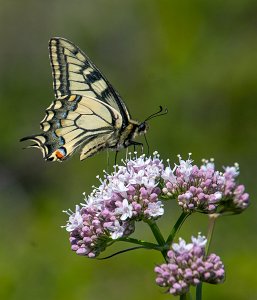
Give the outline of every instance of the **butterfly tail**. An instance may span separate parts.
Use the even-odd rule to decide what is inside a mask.
[[[25,149],[32,148],[36,148],[40,149],[43,155],[43,158],[46,159],[48,158],[49,150],[46,144],[45,145],[46,139],[43,134],[39,135],[41,134],[37,135],[27,136],[20,139],[20,142],[26,141],[30,141],[34,143],[23,148]]]

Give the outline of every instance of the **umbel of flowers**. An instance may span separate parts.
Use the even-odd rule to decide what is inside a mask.
[[[216,254],[205,255],[205,247],[208,240],[199,234],[197,238],[193,237],[191,238],[192,242],[187,244],[181,237],[178,244],[173,242],[171,250],[167,252],[168,262],[154,268],[157,275],[156,282],[159,286],[167,288],[167,292],[175,296],[184,294],[188,292],[191,285],[195,286],[202,282],[217,284],[223,281],[225,277],[225,273],[223,264],[220,259]]]
[[[71,249],[78,254],[93,258],[99,255],[110,244],[114,241],[131,235],[135,229],[135,222],[140,221],[148,222],[160,218],[164,213],[164,201],[175,200],[185,213],[199,212],[208,214],[219,213],[241,213],[248,205],[249,195],[244,192],[244,186],[237,183],[237,178],[239,174],[239,168],[238,163],[231,167],[225,167],[223,172],[217,171],[213,161],[204,160],[201,166],[194,165],[190,155],[188,159],[184,160],[179,156],[179,163],[172,168],[169,161],[164,165],[158,153],[154,152],[153,157],[139,156],[129,157],[124,161],[122,166],[114,166],[114,172],[110,174],[105,172],[102,180],[99,176],[100,185],[94,189],[90,195],[85,198],[85,202],[77,206],[75,211],[64,211],[70,216],[65,227],[70,234]]]
[[[214,161],[202,160],[203,164],[199,167],[191,163],[193,162],[190,158],[185,161],[179,156],[179,165],[176,165],[172,170],[170,166],[166,167],[162,175],[166,186],[161,191],[170,198],[174,198],[178,200],[178,204],[182,207],[183,210],[190,212],[197,211],[205,213],[219,213],[230,212],[239,213],[247,207],[249,195],[244,192],[244,186],[237,184],[236,180],[239,174],[239,166],[236,162],[234,166],[224,168],[224,172],[220,172],[215,169]]]
[[[66,211],[70,216],[65,229],[70,232],[70,238],[71,248],[78,254],[90,257],[94,257],[104,250],[107,244],[110,239],[115,240],[119,238],[128,236],[135,231],[135,221],[155,219],[163,215],[164,211],[162,202],[159,198],[161,191],[159,184],[164,167],[156,152],[152,158],[141,157],[127,160],[123,166],[115,166],[115,171],[111,174],[105,173],[103,181],[98,177],[100,181],[100,186],[94,189],[90,196],[85,198],[85,203],[76,206],[76,212]]]
[[[213,221],[217,215],[241,213],[249,206],[249,195],[244,192],[244,186],[238,184],[237,180],[239,173],[239,167],[237,163],[230,167],[224,167],[223,171],[216,171],[213,159],[209,161],[203,160],[200,166],[194,165],[190,153],[187,161],[178,156],[178,161],[172,168],[168,159],[166,165],[160,158],[158,153],[154,152],[152,157],[147,157],[143,154],[139,157],[130,155],[121,166],[114,166],[114,171],[110,174],[104,171],[103,179],[97,176],[100,182],[99,186],[94,188],[91,194],[85,197],[85,201],[76,207],[75,212],[69,210],[64,212],[70,216],[65,227],[70,234],[71,249],[79,255],[94,258],[100,254],[109,246],[118,241],[132,242],[146,248],[160,251],[166,262],[154,268],[157,275],[156,282],[159,286],[166,288],[167,292],[173,295],[179,295],[183,297],[189,290],[190,286],[197,286],[197,290],[201,290],[201,283],[206,282],[216,284],[224,281],[225,272],[223,264],[216,254],[208,254],[207,240],[204,236],[192,237],[192,242],[187,244],[181,237],[178,244],[173,243],[176,234],[185,220],[191,213],[198,212],[210,215]],[[180,218],[179,216],[166,241],[156,223],[157,219],[164,215],[164,201],[167,206],[169,201],[175,201],[182,210]],[[158,244],[148,243],[129,236],[134,232],[137,221],[143,221],[149,225]],[[208,236],[213,232],[209,231]]]

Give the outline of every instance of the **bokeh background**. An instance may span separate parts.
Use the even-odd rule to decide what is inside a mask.
[[[117,1],[55,0],[50,1],[28,0],[0,0],[0,94],[1,116],[0,120],[1,136],[0,165],[0,231],[1,235],[0,258],[0,298],[16,300],[31,299],[95,299],[173,299],[155,285],[153,267],[162,261],[160,254],[142,250],[126,253],[106,261],[92,260],[77,256],[70,251],[67,232],[59,227],[66,223],[66,215],[62,213],[63,209],[72,208],[83,200],[82,192],[90,193],[91,186],[99,183],[95,177],[106,168],[106,152],[81,163],[78,155],[63,163],[46,163],[38,150],[22,150],[23,145],[18,141],[23,136],[39,132],[39,123],[53,98],[52,81],[47,48],[48,40],[54,36],[61,36],[69,39],[81,47],[104,73],[123,97],[135,119],[143,120],[161,105],[169,109],[168,115],[151,121],[148,135],[151,151],[158,150],[163,158],[175,161],[178,153],[186,157],[188,152],[192,152],[194,161],[198,164],[202,158],[214,157],[218,167],[239,162],[241,167],[240,181],[245,184],[251,196],[251,207],[241,215],[221,218],[217,223],[211,250],[220,255],[225,263],[227,276],[225,284],[216,286],[203,285],[204,299],[257,299],[257,243],[256,198],[257,88],[257,2],[253,0],[204,1],[146,0]],[[180,233],[185,239],[199,231],[206,233],[208,217],[196,214],[189,218]],[[165,216],[158,224],[167,235],[180,212],[175,203],[170,203]],[[139,223],[135,236],[148,240],[152,239],[149,229]],[[128,245],[117,245],[103,254],[109,254]],[[124,157],[124,151],[118,157]]]

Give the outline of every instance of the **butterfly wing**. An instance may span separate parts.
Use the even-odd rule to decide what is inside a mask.
[[[119,149],[128,145],[133,135],[134,127],[138,126],[136,122],[131,120],[129,112],[124,103],[118,94],[107,80],[85,54],[76,46],[68,40],[61,38],[52,38],[49,43],[49,49],[51,65],[52,69],[54,90],[56,99],[46,111],[46,115],[41,124],[42,134],[25,137],[20,141],[30,140],[35,143],[28,147],[35,147],[41,150],[46,160],[57,160],[61,161],[71,156],[78,147],[83,147],[80,158],[81,160],[93,155],[100,150],[107,148]]]
[[[53,161],[57,160],[61,161],[67,159],[78,147],[83,146],[80,158],[82,160],[90,156],[103,149],[110,147],[115,147],[117,138],[116,136],[122,126],[122,118],[119,112],[114,109],[109,105],[89,96],[72,95],[70,96],[64,96],[54,101],[46,111],[46,116],[41,122],[42,134],[26,137],[21,140],[30,140],[35,143],[29,147],[39,148],[43,152],[43,157],[47,160]]]
[[[75,45],[71,42],[63,38],[52,38],[49,43],[49,48],[50,58],[54,82],[54,91],[57,99],[67,95],[74,95],[89,96],[107,104],[119,112],[122,117],[123,128],[127,126],[130,119],[130,115],[127,108],[119,95],[105,77],[101,73],[98,69],[82,51]]]

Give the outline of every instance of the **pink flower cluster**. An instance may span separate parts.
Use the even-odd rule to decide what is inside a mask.
[[[81,255],[85,255],[89,257],[94,257],[104,250],[109,240],[113,240],[130,235],[134,230],[134,223],[139,220],[156,219],[164,214],[163,204],[158,198],[162,190],[158,186],[163,170],[163,165],[159,158],[158,154],[154,153],[153,158],[147,158],[143,155],[138,158],[130,159],[125,162],[124,166],[115,166],[115,172],[111,174],[105,173],[104,180],[100,180],[101,185],[93,191],[91,195],[85,199],[86,203],[76,207],[76,212],[68,211],[64,211],[70,216],[65,229],[70,232],[70,241],[72,250]]]
[[[237,214],[249,206],[249,195],[244,192],[244,185],[237,185],[236,179],[239,174],[239,167],[237,163],[232,167],[226,167],[223,173],[215,170],[213,160],[209,161],[203,159],[203,163],[200,167],[193,165],[190,156],[185,162],[179,155],[179,165],[176,165],[172,170],[170,166],[166,167],[162,175],[165,185],[161,192],[169,198],[175,198],[184,211],[190,212],[197,211],[205,213],[221,213],[229,211]]]
[[[157,275],[156,282],[159,286],[168,288],[168,293],[175,295],[182,295],[188,292],[191,285],[195,286],[201,282],[205,282],[215,284],[221,283],[225,277],[224,267],[222,262],[217,254],[211,254],[206,257],[205,254],[205,247],[207,240],[199,234],[197,238],[192,237],[192,243],[187,244],[181,237],[178,244],[174,243],[171,250],[168,253],[168,262],[154,268]]]
[[[85,199],[85,203],[76,206],[76,212],[64,211],[70,216],[65,227],[70,234],[71,249],[78,254],[90,257],[94,257],[100,254],[112,240],[128,236],[134,232],[135,226],[135,221],[154,219],[161,217],[164,213],[163,203],[160,199],[176,199],[184,211],[189,212],[197,211],[205,213],[222,213],[228,211],[235,213],[242,212],[248,205],[248,194],[244,192],[244,186],[236,184],[236,179],[239,173],[238,165],[225,168],[224,173],[216,171],[213,162],[206,161],[198,168],[189,157],[185,162],[179,155],[179,164],[172,169],[169,165],[165,168],[156,151],[152,157],[141,156],[127,159],[122,166],[115,166],[112,174],[105,173],[103,180],[98,177],[100,181],[100,186],[94,189],[92,193]]]

